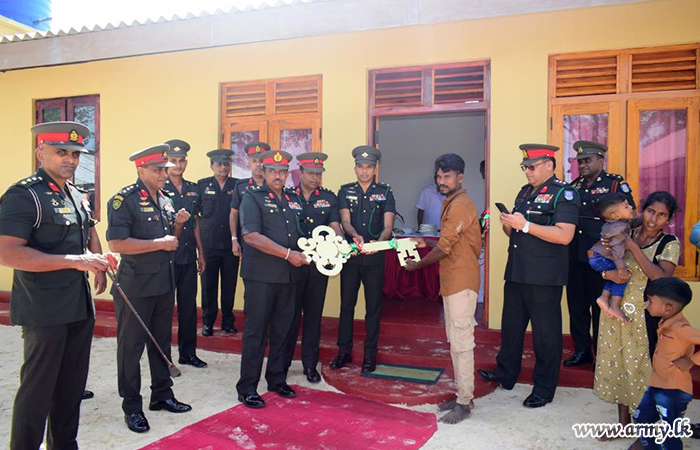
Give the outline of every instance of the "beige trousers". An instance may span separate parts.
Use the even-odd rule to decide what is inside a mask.
[[[455,294],[443,297],[447,340],[450,344],[450,351],[453,364],[456,382],[458,386],[457,403],[467,406],[473,398],[474,386],[474,351],[475,346],[474,333],[474,328],[477,323],[474,317],[478,296],[477,292],[467,289]]]

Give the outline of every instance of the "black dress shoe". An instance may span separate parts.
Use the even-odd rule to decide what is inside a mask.
[[[82,400],[90,399],[94,397],[95,394],[92,391],[86,390],[85,389],[82,395]]]
[[[193,354],[192,356],[183,357],[179,357],[178,362],[180,364],[193,366],[197,368],[202,368],[207,367],[207,363],[203,361]]]
[[[502,381],[501,377],[498,376],[495,371],[491,371],[482,369],[478,369],[477,372],[485,381],[494,382],[500,382]]]
[[[150,427],[146,418],[143,412],[140,411],[135,413],[125,414],[125,421],[129,429],[130,430],[137,433],[142,433],[148,431]]]
[[[370,373],[375,371],[376,369],[376,357],[372,356],[365,356],[363,360],[362,368],[362,372],[366,373]]]
[[[340,352],[334,359],[330,364],[330,368],[334,370],[341,369],[347,364],[352,362],[352,355],[349,353],[344,353]]]
[[[512,390],[515,384],[508,385],[504,384],[503,378],[496,374],[495,370],[491,371],[482,369],[477,370],[477,372],[484,380],[491,382],[499,382],[501,385],[501,387],[507,390]]]
[[[573,367],[582,365],[586,364],[590,364],[594,361],[592,353],[589,349],[585,350],[582,350],[574,353],[573,356],[567,359],[562,364],[567,367]]]
[[[303,370],[305,375],[308,381],[312,383],[317,383],[321,381],[321,377],[317,370],[314,368],[307,368]]]
[[[267,389],[268,391],[277,393],[280,397],[287,398],[292,398],[296,397],[296,393],[287,383],[282,383],[276,386],[268,386]]]
[[[204,325],[201,332],[202,336],[208,337],[213,336],[213,328],[210,326]]]
[[[252,408],[261,408],[265,406],[265,401],[261,398],[257,392],[253,391],[243,395],[238,395],[239,402],[243,403],[245,407]]]
[[[232,325],[225,325],[227,326],[222,326],[222,331],[223,331],[228,334],[235,334],[239,331]]]
[[[192,408],[191,406],[183,403],[174,398],[161,401],[151,401],[149,405],[149,410],[153,411],[162,410],[164,409],[170,412],[175,413],[182,413],[190,411]]]
[[[543,398],[533,393],[528,396],[523,403],[524,406],[530,408],[537,408],[542,407],[553,400],[551,399]]]

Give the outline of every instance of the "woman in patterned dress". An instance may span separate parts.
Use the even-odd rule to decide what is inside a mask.
[[[631,422],[630,411],[636,409],[648,385],[652,372],[650,358],[645,311],[644,291],[648,280],[672,276],[677,265],[681,254],[680,241],[673,235],[664,233],[663,228],[672,218],[677,208],[677,202],[669,192],[659,191],[649,195],[642,208],[641,225],[634,229],[626,241],[627,252],[624,259],[630,275],[622,302],[623,309],[631,321],[626,323],[601,314],[595,370],[594,393],[603,400],[617,404],[619,421],[623,426]],[[615,271],[602,273],[604,279],[619,283],[626,280],[617,277]]]

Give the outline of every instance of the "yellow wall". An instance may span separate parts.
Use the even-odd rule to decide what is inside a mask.
[[[9,35],[32,32],[37,30],[30,27],[0,15],[0,36]]]
[[[0,133],[3,137],[4,163],[0,167],[2,187],[31,172],[31,150],[32,100],[75,95],[101,94],[102,201],[135,179],[135,170],[126,157],[135,150],[175,137],[188,140],[193,146],[187,175],[192,179],[208,175],[208,162],[203,153],[217,147],[219,120],[219,82],[323,74],[323,148],[330,156],[324,184],[333,189],[353,178],[351,148],[367,142],[367,73],[368,69],[490,58],[492,107],[491,128],[491,201],[511,202],[525,179],[518,166],[520,154],[516,147],[522,142],[545,142],[547,137],[547,82],[548,54],[696,42],[700,40],[700,1],[669,0],[545,13],[288,40],[21,71],[0,74]],[[506,260],[507,241],[495,220],[492,234],[490,326],[499,329],[502,306],[502,277]],[[325,315],[339,314],[339,281],[330,283]],[[700,326],[700,289],[695,282],[696,302],[689,307],[689,314]],[[10,290],[10,270],[1,269],[0,290]],[[235,308],[242,308],[241,282]],[[98,229],[102,237],[106,227],[103,220]],[[362,306],[358,307],[358,316],[364,315]]]

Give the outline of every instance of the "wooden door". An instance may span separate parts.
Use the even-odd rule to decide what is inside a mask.
[[[244,150],[244,146],[252,142],[260,141],[267,142],[268,126],[266,121],[251,121],[249,122],[237,122],[225,124],[222,135],[221,148],[228,148],[234,151],[232,169],[232,177],[240,179],[250,178],[251,174],[248,164],[248,158]]]

